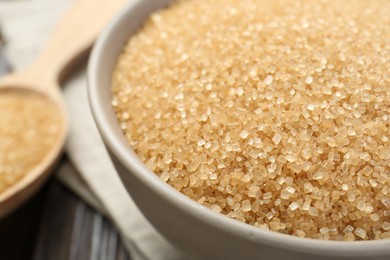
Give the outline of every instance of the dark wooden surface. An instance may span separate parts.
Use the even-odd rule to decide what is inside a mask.
[[[85,260],[89,259],[94,260],[126,260],[130,259],[114,227],[109,221],[86,204],[58,181],[52,177],[39,193],[37,194],[23,206],[11,215],[0,221],[0,260],[27,260],[31,259],[36,260]]]

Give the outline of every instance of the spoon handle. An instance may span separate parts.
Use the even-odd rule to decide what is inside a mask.
[[[29,76],[40,81],[52,82],[55,86],[63,75],[80,56],[88,51],[100,32],[114,14],[120,10],[125,4],[127,0],[75,0],[69,11],[64,15],[55,29],[43,51],[33,65],[28,71]],[[53,84],[47,84],[48,88]]]

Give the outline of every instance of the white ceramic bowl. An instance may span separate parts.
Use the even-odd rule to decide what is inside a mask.
[[[176,246],[182,249],[192,256],[199,259],[242,259],[313,260],[318,259],[325,260],[344,259],[365,260],[369,259],[382,260],[390,260],[390,240],[351,242],[324,241],[300,238],[259,229],[213,212],[183,195],[162,181],[141,162],[127,143],[118,125],[110,102],[111,98],[110,85],[111,75],[118,56],[127,40],[135,33],[143,23],[150,13],[169,4],[171,0],[132,0],[129,4],[111,23],[100,37],[93,50],[89,64],[88,73],[90,105],[97,125],[117,170],[125,186],[133,199],[145,216],[158,231]]]

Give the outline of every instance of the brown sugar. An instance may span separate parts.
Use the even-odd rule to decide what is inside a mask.
[[[324,0],[320,1],[302,0],[189,0],[179,2],[166,9],[154,13],[139,32],[130,39],[119,59],[113,75],[112,87],[113,97],[112,102],[121,128],[129,143],[146,165],[170,185],[190,198],[215,211],[260,228],[297,236],[328,240],[366,240],[390,238],[390,15],[390,0]]]
[[[23,90],[0,90],[0,193],[4,191],[16,183],[32,170],[43,160],[55,143],[63,130],[63,123],[58,109],[55,104],[45,97],[39,94]]]

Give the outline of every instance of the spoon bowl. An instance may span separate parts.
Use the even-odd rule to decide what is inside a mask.
[[[125,0],[115,0],[111,1],[99,0],[77,0],[68,13],[64,16],[55,30],[46,47],[35,63],[27,70],[17,73],[10,74],[0,79],[0,97],[11,92],[23,93],[24,96],[39,96],[41,100],[48,101],[47,109],[52,109],[59,123],[55,128],[59,127],[55,139],[37,164],[35,164],[26,171],[20,179],[8,187],[0,193],[0,218],[5,216],[11,212],[37,191],[47,179],[59,158],[61,154],[66,140],[68,129],[68,123],[64,101],[59,88],[59,80],[69,71],[73,64],[89,50],[100,31],[109,20],[126,2]],[[24,134],[24,127],[18,134]],[[16,149],[22,150],[26,148],[21,146]],[[17,113],[9,117],[18,117]],[[27,156],[21,159],[28,160]]]
[[[60,130],[55,141],[39,164],[34,167],[19,180],[0,193],[0,218],[5,216],[16,208],[37,191],[50,175],[50,173],[60,157],[62,149],[66,140],[68,129],[68,122],[63,101],[57,88],[51,88],[52,91],[44,93],[37,87],[30,83],[30,84],[22,78],[22,74],[15,74],[10,77],[10,82],[14,82],[14,85],[9,85],[6,83],[0,82],[0,96],[8,92],[22,93],[28,96],[33,95],[39,95],[49,102],[53,103],[58,110],[56,112],[61,120]]]

